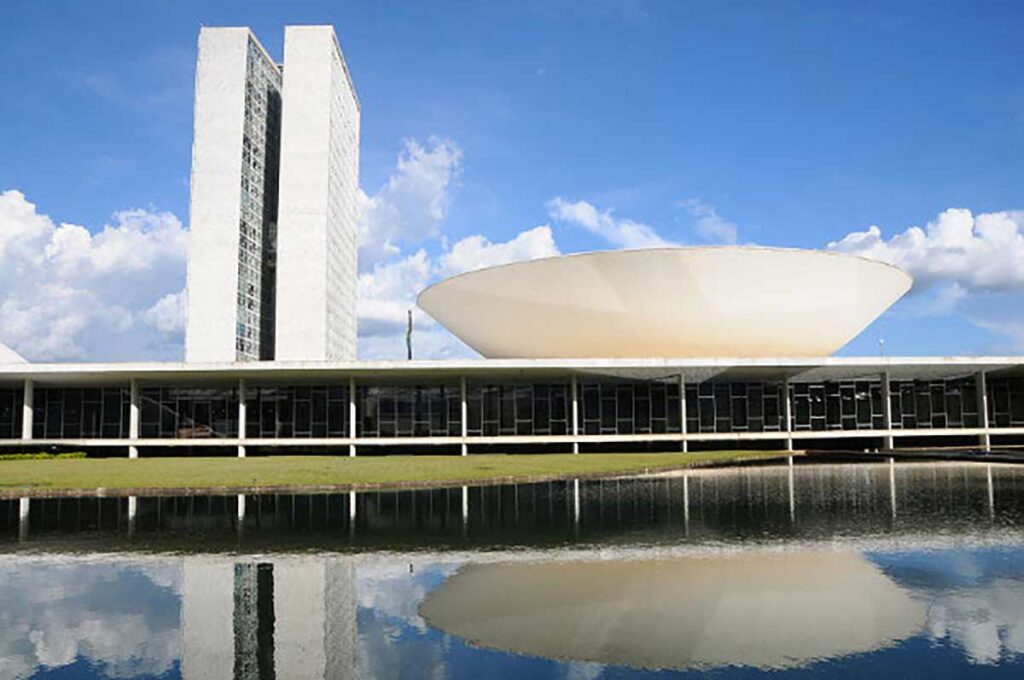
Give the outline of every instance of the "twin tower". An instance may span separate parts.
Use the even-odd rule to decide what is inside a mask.
[[[195,92],[187,295],[186,362],[351,360],[356,356],[356,310],[358,179],[360,108],[342,52],[331,26],[290,26],[285,29],[283,64],[274,61],[248,28],[204,28],[200,31]]]

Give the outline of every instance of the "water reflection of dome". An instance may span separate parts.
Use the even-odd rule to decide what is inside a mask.
[[[802,554],[749,554],[719,557],[634,561],[469,565],[429,594],[420,610],[430,625],[480,646],[529,655],[646,668],[682,669],[740,665],[764,668],[785,668],[886,647],[923,629],[925,608],[874,566],[854,553],[806,553]]]

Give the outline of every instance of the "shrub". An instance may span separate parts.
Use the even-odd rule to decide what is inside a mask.
[[[86,452],[80,452],[49,453],[41,452],[31,452],[29,453],[16,453],[0,454],[0,461],[13,460],[45,460],[68,459],[82,459],[86,458]]]

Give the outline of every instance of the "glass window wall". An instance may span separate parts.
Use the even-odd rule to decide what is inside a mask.
[[[141,411],[140,436],[144,438],[232,438],[238,436],[238,397],[236,389],[215,387],[145,387],[140,390]]]
[[[893,429],[922,429],[979,427],[976,382],[974,377],[956,379],[925,381],[890,381],[890,392],[892,424]]]
[[[584,382],[579,384],[580,422],[579,432],[586,435],[607,434],[656,434],[681,432],[681,418],[679,385],[677,380],[664,381],[634,382]]]
[[[41,439],[82,438],[128,438],[129,428],[130,391],[128,387],[41,387],[36,384],[33,399],[33,437]]]
[[[246,436],[252,438],[304,438],[349,437],[348,386],[322,386],[295,386],[247,387]]]
[[[1016,377],[1001,378],[988,376],[987,383],[989,393],[988,406],[990,427],[1019,427],[1024,426],[1024,378]]]
[[[16,387],[8,387],[0,388],[0,439],[16,439],[22,437],[22,425],[24,388],[20,385]]]
[[[793,431],[804,431],[884,429],[884,417],[881,380],[875,381],[830,381],[822,383],[790,383],[792,403]]]
[[[392,437],[461,436],[461,399],[459,386],[432,385],[410,386],[356,386],[357,416],[357,437]]]
[[[562,435],[571,434],[571,388],[569,384],[490,384],[482,385],[468,384],[467,389],[467,434],[472,436],[537,435]]]
[[[738,432],[767,432],[784,430],[784,406],[783,387],[781,383],[741,382],[726,383],[705,382],[695,385],[687,385],[687,433]]]

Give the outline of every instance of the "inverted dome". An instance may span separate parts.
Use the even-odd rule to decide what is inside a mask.
[[[23,357],[13,350],[4,344],[0,342],[0,364],[18,364],[27,363]]]
[[[596,252],[534,260],[478,270],[447,279],[422,291],[417,304],[480,354],[490,358],[813,357],[828,356],[847,343],[911,288],[912,278],[902,270],[885,263],[833,252],[753,247],[694,247]]]

